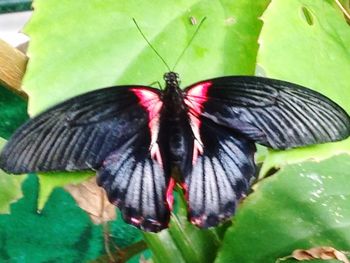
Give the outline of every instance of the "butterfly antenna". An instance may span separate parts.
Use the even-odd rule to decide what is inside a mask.
[[[193,34],[190,40],[187,45],[183,50],[182,53],[181,53],[176,61],[174,66],[172,70],[173,71],[179,62],[180,60],[183,56],[193,41],[198,32],[201,27],[203,23],[206,19],[206,17],[204,17],[200,22],[196,30]]]
[[[135,19],[136,18],[133,18],[133,22],[134,22],[138,30],[142,36],[151,48],[161,60],[167,68],[170,72],[171,71],[170,68],[166,62],[163,58],[157,51],[146,37],[137,23]]]

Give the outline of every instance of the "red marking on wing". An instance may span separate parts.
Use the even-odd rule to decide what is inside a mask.
[[[187,91],[185,101],[186,104],[189,108],[189,116],[193,133],[195,137],[194,147],[193,154],[192,163],[195,163],[199,155],[203,153],[203,144],[200,135],[200,129],[201,125],[200,116],[203,110],[203,105],[208,99],[207,95],[209,87],[212,85],[212,82],[208,81],[207,82],[203,82],[192,87]]]
[[[175,180],[172,178],[171,177],[169,184],[167,188],[166,195],[166,201],[168,205],[170,211],[172,211],[173,207],[174,199],[173,193],[173,189],[175,185]]]
[[[187,105],[191,109],[193,114],[197,116],[199,116],[202,112],[203,105],[208,99],[207,95],[209,87],[212,85],[212,82],[208,81],[207,82],[203,82],[192,87],[187,91],[185,101]]]
[[[149,119],[149,123],[148,124],[151,135],[151,139],[150,150],[152,158],[158,162],[161,166],[163,165],[161,156],[159,148],[157,141],[159,130],[159,123],[160,111],[163,105],[163,103],[160,99],[158,94],[150,90],[144,89],[139,89],[135,88],[131,89],[136,95],[139,99],[141,105],[147,110]]]
[[[188,187],[186,183],[182,182],[181,185],[181,189],[182,187],[185,197],[185,199],[188,200]]]
[[[139,226],[141,223],[141,219],[132,217],[131,219],[130,217],[130,221],[133,222],[131,223],[137,226]]]

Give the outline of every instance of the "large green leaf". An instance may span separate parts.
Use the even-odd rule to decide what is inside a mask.
[[[135,17],[146,35],[171,66],[184,48],[202,17],[207,16],[206,20],[191,46],[180,62],[176,70],[180,75],[185,85],[198,80],[226,74],[249,74],[253,71],[257,46],[256,41],[261,25],[257,18],[263,11],[268,1],[166,1],[141,2],[137,1],[100,1],[36,0],[34,16],[26,29],[32,40],[29,50],[30,61],[24,83],[25,89],[30,97],[30,113],[34,114],[70,97],[97,88],[117,84],[148,84],[161,79],[166,69],[141,37],[131,19]],[[345,89],[348,55],[340,46],[347,42],[348,35],[342,15],[324,1],[274,1],[271,5],[269,13],[264,16],[266,30],[260,39],[261,47],[259,61],[260,66],[269,76],[282,78],[312,87],[326,94],[344,106],[344,100],[337,93],[347,94]],[[150,244],[154,244],[155,259],[163,259],[162,255],[173,260],[198,262],[198,258],[202,260],[201,255],[188,256],[195,247],[184,247],[181,238],[193,238],[184,231],[179,236],[175,230],[147,237]],[[317,21],[321,20],[329,26],[314,24],[309,26],[303,15],[301,6],[303,2],[308,2],[307,10],[312,9]],[[327,48],[332,49],[329,58],[334,64],[323,64],[324,60],[316,61],[319,68],[310,67],[310,57],[318,58],[329,52]],[[335,91],[328,89],[330,82],[341,78],[340,88]],[[240,252],[240,246],[236,245],[225,250]],[[328,34],[320,34],[322,39],[312,36],[323,29]],[[330,72],[332,80],[325,82],[326,75]],[[311,30],[298,31],[299,25]],[[207,261],[212,260],[212,254],[208,252]],[[200,242],[207,239],[204,237],[193,240]],[[199,243],[199,251],[207,247]],[[340,61],[331,57],[343,56]],[[339,65],[343,68],[338,71],[335,65]],[[313,44],[306,47],[304,42]],[[292,45],[297,41],[302,45]],[[309,67],[301,67],[303,62]],[[318,75],[322,76],[317,83]],[[291,254],[289,250],[284,255]],[[299,69],[301,75],[296,74]]]
[[[262,177],[268,173],[271,168],[284,166],[288,164],[299,163],[303,161],[307,158],[312,159],[318,161],[329,158],[335,155],[338,155],[344,153],[350,154],[350,140],[348,140],[339,142],[316,145],[281,151],[270,150],[265,157],[260,173]]]
[[[349,153],[349,140],[341,142],[301,148],[282,152],[269,151],[262,170],[263,175],[272,167],[282,167],[290,163],[299,163],[286,168],[255,186],[256,192],[247,198],[239,210],[232,227],[226,232],[224,243],[216,262],[274,262],[279,258],[290,254],[294,249],[318,246],[333,246],[340,250],[349,250],[350,239],[348,228],[350,224],[350,210],[348,205],[349,191],[349,171],[350,161],[348,155],[339,156],[325,161],[321,161],[339,153]],[[259,41],[261,45],[259,50],[257,71],[271,77],[292,81],[315,89],[336,101],[349,112],[349,81],[350,57],[346,45],[350,39],[350,31],[341,13],[327,1],[289,0],[285,1],[273,1],[263,16],[264,26]],[[307,158],[312,158],[318,162],[300,163]]]
[[[282,79],[294,82],[316,90],[334,100],[350,113],[350,105],[349,101],[350,93],[349,85],[350,81],[350,51],[348,47],[350,40],[350,29],[338,7],[327,1],[301,0],[272,1],[263,17],[264,25],[259,39],[260,47],[258,54],[258,72],[265,74],[270,77]],[[330,144],[326,145],[313,146],[306,150],[293,150],[286,152],[273,152],[272,156],[267,156],[267,161],[264,165],[264,172],[275,166],[281,166],[285,162],[295,162],[311,158],[323,159],[329,157],[330,154],[338,152],[337,147],[344,152],[350,152],[350,140],[347,140],[334,146]]]
[[[166,68],[141,36],[132,20],[133,16],[157,50],[171,66],[185,47],[195,31],[201,18],[207,17],[200,31],[180,62],[176,70],[180,73],[185,84],[212,77],[227,74],[253,74],[257,49],[257,38],[262,24],[258,19],[269,0],[254,1],[254,8],[245,11],[253,1],[237,1],[234,6],[230,0],[220,2],[192,0],[188,1],[154,1],[152,6],[148,2],[111,0],[103,1],[80,1],[56,0],[52,1],[36,0],[34,3],[35,11],[25,30],[31,38],[28,54],[30,58],[23,84],[29,96],[29,112],[35,114],[58,102],[78,94],[106,86],[137,83],[147,85],[157,80],[161,81]],[[47,192],[42,194],[44,198],[39,201],[41,208],[50,189],[72,182],[71,177],[67,176],[57,184],[55,178],[45,177],[51,182],[41,187]],[[197,20],[197,24],[192,24],[190,18]]]
[[[257,262],[274,263],[278,258],[290,255],[294,249],[300,248],[305,249],[321,246],[331,246],[339,250],[350,251],[350,210],[349,206],[350,190],[350,157],[346,155],[341,155],[321,162],[309,162],[287,166],[276,174],[262,181],[258,186],[257,191],[248,197],[244,202],[234,220],[234,224],[226,233],[221,251],[216,261],[217,263],[228,262],[238,262],[253,263]]]
[[[262,18],[264,22],[264,26],[259,39],[261,45],[259,50],[257,63],[263,69],[267,76],[278,78],[294,82],[314,89],[333,99],[350,112],[350,106],[348,102],[350,94],[349,86],[350,76],[348,73],[350,70],[350,50],[346,47],[350,40],[350,29],[341,12],[336,8],[325,1],[299,0],[288,0],[284,1],[273,1],[269,6]],[[308,20],[305,16],[309,16],[313,24],[309,24]]]
[[[24,82],[24,88],[29,95],[30,113],[35,114],[58,102],[87,91],[106,86],[137,83],[147,85],[157,80],[161,81],[163,74],[167,70],[140,35],[132,21],[133,16],[157,50],[171,66],[185,47],[203,17],[207,18],[195,39],[176,68],[182,78],[184,85],[206,78],[232,74],[254,74],[257,47],[257,39],[263,22],[258,19],[270,0],[248,1],[244,0],[234,1],[228,0],[219,2],[207,0],[201,1],[153,1],[153,3],[136,1],[82,1],[54,0],[50,1],[36,0],[34,3],[35,11],[32,19],[25,29],[32,39],[28,53],[30,58]],[[190,262],[209,262],[213,260],[218,246],[215,233],[201,231],[187,224],[175,222],[170,231],[155,235],[147,235],[146,239],[151,246],[156,259],[164,259],[165,255],[172,260],[186,260]],[[43,190],[52,188],[52,184],[48,185],[41,180]],[[60,181],[59,185],[70,182],[68,178],[64,182]],[[52,177],[46,176],[51,182]],[[187,247],[189,241],[192,245]]]
[[[178,194],[176,197],[176,201],[175,214],[173,214],[169,225],[169,229],[165,230],[158,234],[144,233],[144,237],[149,247],[154,253],[154,261],[158,263],[166,262],[170,263],[187,262],[196,263],[213,262],[216,256],[217,250],[221,243],[222,238],[220,234],[221,229],[201,230],[194,226],[188,222],[186,204],[182,195]]]
[[[31,38],[28,54],[30,59],[24,81],[24,90],[30,95],[29,113],[34,114],[58,102],[87,91],[116,84],[143,84],[148,85],[158,80],[162,83],[162,77],[167,70],[139,33],[132,19],[134,17],[145,34],[171,67],[185,48],[203,16],[207,18],[195,39],[176,68],[180,75],[184,85],[203,79],[228,74],[253,74],[257,45],[256,40],[262,24],[258,19],[269,0],[251,1],[214,1],[206,0],[168,1],[133,1],[97,0],[86,1],[52,0],[35,0],[34,5],[35,11],[25,31]]]
[[[3,213],[9,213],[10,204],[22,197],[22,195],[21,184],[25,177],[11,175],[7,174],[1,170],[0,171],[0,214]],[[0,139],[0,150],[1,150],[6,141],[1,138]]]

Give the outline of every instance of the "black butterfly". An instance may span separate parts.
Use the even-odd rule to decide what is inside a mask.
[[[110,201],[119,207],[126,221],[144,230],[157,232],[168,225],[173,200],[172,193],[176,181],[184,189],[188,203],[189,218],[192,223],[202,228],[214,226],[233,215],[238,201],[247,191],[256,174],[254,159],[255,142],[274,149],[284,149],[306,145],[342,140],[350,135],[350,118],[342,108],[321,94],[298,85],[278,80],[257,77],[239,76],[222,77],[199,82],[181,90],[178,75],[172,71],[164,75],[166,87],[163,91],[145,86],[136,85],[105,88],[81,95],[59,104],[30,120],[18,129],[2,151],[0,158],[0,167],[7,172],[18,174],[31,172],[97,170],[97,181],[106,191]],[[171,176],[174,167],[178,168],[180,176],[176,179]]]

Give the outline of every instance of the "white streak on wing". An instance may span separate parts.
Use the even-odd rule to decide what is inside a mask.
[[[231,172],[233,174],[227,174],[229,181],[230,179],[231,185],[235,185],[238,178],[242,178],[242,174],[239,168],[236,163],[231,159],[237,157],[233,155],[230,158],[229,153],[225,152],[222,151],[224,150],[220,150],[220,154],[221,160],[227,171]]]
[[[247,157],[245,152],[235,143],[231,140],[224,140],[221,144],[222,149],[224,150],[234,159],[239,168],[247,162]]]
[[[154,216],[156,215],[155,208],[155,202],[154,191],[153,186],[152,169],[148,159],[146,160],[144,168],[143,179],[143,185],[142,194],[143,206],[142,204],[143,211],[143,215],[146,216]]]
[[[210,160],[208,157],[205,157],[205,166],[204,164],[205,170],[204,176],[205,180],[206,206],[206,214],[210,214],[211,212],[218,213],[219,213],[220,208],[219,207],[219,200],[216,177]]]
[[[163,176],[158,176],[157,178],[153,178],[153,180],[157,180],[155,182],[155,188],[157,196],[158,199],[163,198],[164,194],[165,184],[165,177]],[[154,172],[153,175],[162,175],[163,173],[163,171],[159,164],[156,162],[153,163],[153,168]],[[153,160],[149,160],[152,162],[153,162]]]
[[[131,181],[127,190],[126,196],[125,199],[125,207],[128,207],[139,208],[140,202],[140,194],[141,189],[142,171],[142,163],[138,163],[136,167],[131,176],[132,176]]]
[[[189,205],[191,205],[190,209],[195,211],[201,208],[203,200],[204,192],[202,188],[203,174],[202,166],[201,162],[201,158],[200,157],[199,161],[196,166],[194,166],[191,176],[191,181],[190,186],[189,184],[190,189],[188,189],[189,199]]]
[[[120,190],[124,190],[126,189],[128,184],[128,180],[126,179],[125,174],[129,174],[133,172],[129,170],[131,168],[133,163],[135,163],[135,159],[131,155],[127,161],[126,162],[126,163],[119,167],[118,171],[112,172],[110,173],[116,175],[114,179],[112,184],[111,189],[114,189],[118,187]]]
[[[235,176],[233,175],[227,175],[217,158],[214,157],[212,160],[213,164],[213,168],[215,171],[217,179],[218,189],[219,187],[219,192],[222,204],[236,199],[235,193],[234,192],[228,179],[228,176]]]

